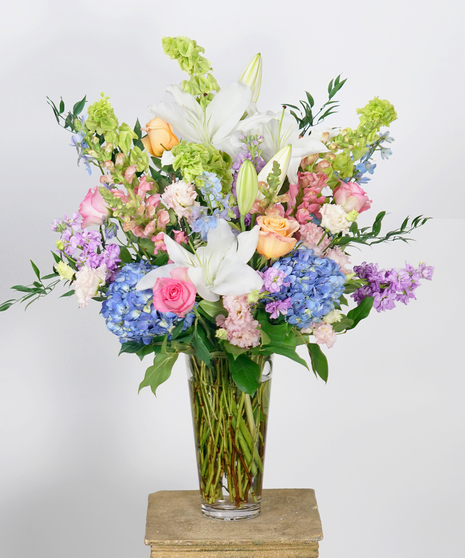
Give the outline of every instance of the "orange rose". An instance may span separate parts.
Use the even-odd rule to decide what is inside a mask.
[[[260,215],[257,219],[257,223],[260,227],[259,238],[256,250],[267,258],[278,258],[290,252],[294,247],[297,241],[292,235],[298,230],[299,226],[298,222],[290,220],[280,216]]]
[[[170,125],[159,117],[156,117],[149,121],[146,125],[147,136],[143,137],[141,141],[144,145],[145,149],[153,156],[160,157],[165,150],[170,151],[175,146],[179,144],[179,140],[175,135]]]

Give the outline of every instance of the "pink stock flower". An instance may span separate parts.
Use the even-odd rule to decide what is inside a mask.
[[[223,296],[223,306],[228,312],[228,318],[220,314],[216,318],[216,326],[226,329],[228,337],[228,341],[232,344],[242,348],[249,348],[259,346],[261,335],[258,321],[254,319],[251,313],[246,294],[238,296]]]
[[[301,225],[299,231],[300,239],[306,248],[310,248],[314,250],[315,255],[319,256],[323,255],[323,250],[328,247],[331,241],[327,236],[323,236],[325,232],[324,229],[312,222],[308,222],[307,224]]]
[[[79,212],[83,220],[81,226],[84,228],[94,225],[100,226],[104,223],[109,214],[108,206],[99,191],[98,186],[93,189],[89,189],[88,193],[80,205]]]
[[[171,278],[164,277],[158,278],[153,288],[153,304],[156,310],[163,312],[172,312],[181,317],[185,316],[193,307],[195,303],[196,294],[196,290],[188,275],[188,267],[183,268],[179,267],[170,271]]]
[[[337,204],[343,207],[347,214],[355,210],[356,212],[361,213],[367,210],[371,207],[368,197],[364,190],[355,182],[347,182],[349,183],[340,182],[340,184],[335,188],[333,196]]]

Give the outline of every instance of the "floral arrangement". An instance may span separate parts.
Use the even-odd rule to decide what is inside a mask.
[[[380,234],[385,211],[376,215],[371,226],[358,227],[359,216],[370,210],[369,194],[364,190],[377,165],[372,161],[378,151],[384,160],[391,154],[388,126],[397,118],[393,105],[376,97],[358,111],[359,123],[356,129],[324,127],[323,121],[338,109],[335,97],[345,82],[339,76],[328,84],[328,99],[318,111],[309,92],[299,105],[285,104],[279,112],[259,112],[256,105],[261,85],[262,63],[260,55],[253,57],[236,83],[220,88],[201,47],[187,37],[163,38],[163,50],[190,78],[167,89],[174,99],[171,103],[154,103],[149,109],[154,116],[145,126],[120,123],[106,95],[87,107],[85,97],[66,113],[64,102],[49,101],[58,123],[71,133],[78,158],[90,174],[93,168],[100,170],[99,184],[87,192],[77,212],[54,221],[51,228],[58,233],[52,273],[44,277],[31,261],[37,279],[32,285],[12,287],[23,294],[18,300],[7,300],[0,308],[4,311],[18,301],[30,303],[47,294],[60,282],[71,287],[63,296],[75,295],[80,308],[98,300],[108,329],[120,339],[122,352],[155,356],[140,386],[155,390],[168,378],[180,352],[192,356],[194,376],[225,382],[240,389],[242,399],[228,408],[236,423],[236,440],[227,452],[228,425],[221,426],[216,436],[224,462],[206,459],[209,449],[200,445],[200,462],[205,464],[204,499],[218,497],[218,477],[228,472],[231,499],[241,503],[254,486],[250,471],[258,472],[262,456],[251,454],[248,463],[233,460],[232,471],[227,469],[236,445],[260,435],[258,426],[266,405],[266,389],[260,386],[265,364],[273,354],[283,355],[308,367],[295,348],[305,344],[314,373],[326,381],[329,367],[321,346],[333,347],[338,335],[351,330],[375,308],[378,312],[394,308],[397,302],[409,303],[422,279],[431,279],[433,268],[422,264],[397,270],[379,270],[376,264],[366,262],[352,269],[349,256],[350,246],[401,240],[429,218],[406,218],[397,230]],[[204,415],[204,425],[218,419],[219,409],[199,403],[196,413]],[[204,397],[200,380],[193,388],[193,399]],[[246,408],[243,428],[240,407]],[[250,398],[259,392],[256,404]]]
[[[408,303],[422,279],[431,279],[433,268],[423,265],[396,270],[378,270],[376,264],[365,264],[351,269],[347,251],[352,243],[368,244],[405,239],[405,235],[426,222],[427,217],[407,218],[397,230],[379,236],[385,212],[378,213],[371,227],[358,228],[358,215],[370,209],[371,201],[363,188],[376,166],[371,160],[378,150],[385,160],[391,153],[389,132],[379,132],[397,118],[393,105],[376,97],[357,112],[361,119],[356,129],[321,128],[322,121],[338,107],[334,97],[346,81],[338,77],[328,85],[328,100],[314,116],[314,99],[308,92],[300,108],[288,104],[278,113],[256,111],[263,69],[260,54],[252,58],[237,82],[220,90],[201,47],[187,37],[163,38],[163,49],[189,76],[189,80],[167,87],[175,102],[153,104],[149,109],[155,116],[145,127],[120,124],[106,96],[88,107],[87,116],[80,116],[86,103],[85,97],[65,115],[65,105],[50,103],[59,124],[73,133],[72,142],[90,175],[93,165],[101,171],[100,184],[88,192],[74,216],[53,221],[52,229],[59,234],[53,274],[43,277],[33,263],[37,279],[32,286],[19,285],[12,288],[25,293],[19,301],[33,301],[49,293],[60,280],[70,284],[81,308],[93,299],[103,303],[101,311],[109,330],[119,337],[122,352],[134,352],[141,357],[155,352],[155,360],[143,383],[155,390],[167,377],[179,353],[195,353],[208,365],[214,352],[229,354],[236,383],[252,393],[257,388],[257,368],[252,365],[251,355],[283,354],[307,366],[294,350],[297,345],[306,344],[315,373],[327,380],[327,362],[319,346],[333,347],[338,334],[354,328],[374,308],[378,311],[395,308],[396,302]],[[235,373],[234,363],[250,361],[247,370]],[[358,306],[344,313],[349,304],[346,295],[350,295]],[[0,308],[4,311],[19,300],[7,300]]]

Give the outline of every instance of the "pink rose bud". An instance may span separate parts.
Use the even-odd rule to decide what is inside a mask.
[[[176,268],[171,271],[171,278],[158,278],[153,288],[153,304],[156,310],[160,312],[172,312],[181,317],[185,316],[193,307],[195,303],[196,290],[193,284],[188,278],[187,268]]]
[[[340,182],[339,186],[336,187],[334,191],[334,198],[337,204],[343,207],[347,214],[355,210],[356,212],[361,213],[367,210],[371,207],[368,197],[364,190],[355,182],[347,182],[349,183]]]
[[[94,225],[100,226],[104,223],[109,214],[108,206],[99,191],[98,186],[93,189],[90,189],[84,199],[81,203],[78,211],[83,219],[81,226],[84,228]]]

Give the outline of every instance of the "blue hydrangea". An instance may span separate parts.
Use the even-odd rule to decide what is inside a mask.
[[[143,262],[139,262],[126,265],[120,270],[115,279],[110,285],[106,293],[107,299],[103,302],[101,312],[106,320],[106,324],[109,330],[119,337],[120,342],[134,341],[148,345],[153,338],[171,333],[174,328],[180,321],[184,320],[183,330],[188,329],[193,323],[195,316],[193,312],[187,314],[185,318],[181,318],[173,313],[163,313],[156,310],[152,303],[153,294],[151,289],[136,292],[135,288],[139,280],[150,271],[156,267]]]
[[[267,297],[267,301],[285,300],[290,298],[292,304],[284,317],[286,321],[300,329],[309,327],[312,322],[319,322],[328,313],[334,309],[335,303],[344,292],[344,285],[346,278],[335,261],[328,258],[315,256],[313,250],[301,246],[288,256],[279,259],[271,266],[284,272],[286,277],[279,291]]]

